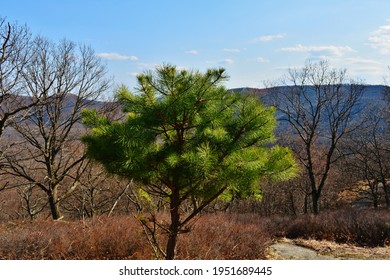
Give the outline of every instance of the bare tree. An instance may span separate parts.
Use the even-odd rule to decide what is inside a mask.
[[[23,77],[22,72],[29,60],[30,56],[29,48],[30,34],[27,27],[9,23],[4,19],[0,17],[0,135],[2,134],[9,119],[25,109],[29,108],[32,104],[20,104],[21,98],[18,97],[22,94],[26,94],[23,90]]]
[[[134,201],[132,183],[109,175],[99,166],[89,161],[79,181],[79,188],[73,192],[69,198],[61,205],[65,211],[74,217],[80,218],[91,217],[105,214],[109,216],[114,212],[126,213],[134,211],[136,205]]]
[[[27,213],[31,220],[35,219],[37,215],[41,213],[47,205],[47,200],[45,203],[44,198],[45,197],[34,197],[34,191],[36,188],[36,186],[31,184],[27,184],[29,185],[25,185],[18,187],[17,191],[20,198],[20,208],[26,212],[28,212]]]
[[[38,104],[32,108],[30,114],[26,115],[11,124],[17,132],[21,140],[18,146],[7,154],[8,172],[25,180],[26,184],[32,184],[36,186],[46,194],[53,219],[58,219],[62,217],[59,206],[60,201],[68,196],[71,191],[77,187],[77,183],[85,167],[84,158],[85,160],[84,148],[80,141],[81,132],[84,128],[80,122],[80,112],[87,107],[94,107],[99,108],[99,102],[95,100],[108,89],[109,81],[105,78],[106,70],[91,48],[84,46],[78,46],[72,42],[64,40],[57,44],[51,42],[38,36],[33,43],[33,56],[23,72],[28,90],[33,102],[44,97],[45,102]]]
[[[310,190],[309,194],[312,199],[312,209],[315,214],[319,214],[319,201],[324,188],[327,183],[330,170],[333,165],[339,158],[338,150],[341,139],[354,129],[353,123],[353,117],[357,112],[357,105],[364,91],[364,85],[354,82],[347,79],[346,70],[331,69],[327,61],[322,61],[318,63],[310,63],[301,69],[290,69],[287,81],[283,86],[270,89],[270,95],[274,104],[280,112],[280,119],[291,127],[294,134],[298,140],[292,147],[302,166],[305,170],[308,178]]]
[[[374,106],[364,115],[364,125],[357,131],[343,141],[343,151],[349,155],[344,162],[348,165],[349,173],[354,173],[353,175],[359,180],[365,182],[368,187],[368,193],[376,209],[380,205],[381,196],[384,196],[386,206],[390,207],[390,186],[388,180],[390,177],[390,151],[389,147],[390,141],[390,136],[386,121],[386,112],[381,108]]]
[[[41,100],[38,97],[34,103],[30,99],[28,93],[25,89],[25,81],[23,73],[31,57],[30,45],[31,41],[31,36],[27,26],[21,26],[7,22],[5,18],[0,18],[0,140],[0,173],[4,176],[4,169],[3,154],[8,148],[14,144],[14,139],[12,139],[12,133],[4,133],[11,121],[15,121],[16,117],[26,112],[32,107]],[[11,185],[8,178],[2,178],[2,182],[0,186],[0,191],[7,189]]]

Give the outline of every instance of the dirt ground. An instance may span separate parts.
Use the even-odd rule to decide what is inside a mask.
[[[283,238],[284,239],[277,240],[269,249],[267,253],[267,258],[271,260],[280,260],[285,259],[294,260],[308,260],[338,259],[361,260],[390,260],[390,246],[370,248],[371,247],[360,247],[347,244],[338,244],[334,242],[326,241],[309,240],[299,239],[294,240]]]

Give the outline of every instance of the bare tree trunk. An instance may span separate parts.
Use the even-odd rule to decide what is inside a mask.
[[[389,208],[390,206],[389,188],[389,186],[387,184],[386,179],[382,179],[382,183],[384,191],[385,199],[386,207]]]
[[[376,210],[378,207],[378,199],[377,195],[374,195],[373,198],[373,206]]]
[[[317,192],[312,192],[312,200],[313,214],[315,214],[315,215],[319,214],[319,199],[320,197]]]
[[[290,190],[289,193],[290,207],[291,211],[294,216],[297,216],[296,208],[295,205],[294,194],[292,190]]]
[[[308,213],[308,196],[309,195],[305,194],[304,203],[304,208],[303,213],[306,214]]]
[[[389,189],[387,185],[384,185],[385,199],[386,207],[389,208],[390,206],[390,200],[389,193]]]
[[[57,189],[55,188],[49,192],[48,193],[48,200],[53,220],[57,220],[61,218],[62,217],[60,211],[58,201],[58,196]]]

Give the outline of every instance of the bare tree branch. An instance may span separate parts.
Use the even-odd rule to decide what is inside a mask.
[[[305,169],[310,182],[314,214],[319,212],[319,199],[326,184],[331,166],[340,158],[337,153],[340,140],[354,129],[353,118],[357,113],[356,108],[364,90],[363,84],[347,80],[345,69],[338,70],[330,68],[328,62],[322,61],[318,63],[311,63],[299,70],[290,70],[288,80],[284,86],[271,89],[270,94],[274,104],[282,115],[281,120],[287,122],[292,129],[298,140],[293,147],[301,163]],[[316,164],[318,156],[322,159],[323,164]],[[322,155],[318,155],[318,151],[323,151]]]
[[[23,71],[23,76],[26,82],[26,86],[33,105],[28,114],[21,117],[12,122],[12,127],[25,142],[26,148],[21,152],[14,154],[10,150],[6,155],[10,173],[23,178],[32,184],[34,184],[47,194],[50,208],[53,219],[59,219],[61,215],[59,205],[60,201],[66,197],[79,179],[80,175],[86,165],[84,148],[80,141],[81,133],[84,129],[81,123],[81,112],[84,108],[91,107],[102,109],[98,99],[109,87],[109,81],[105,78],[106,70],[91,48],[84,46],[78,46],[72,42],[64,40],[56,44],[38,36],[32,43],[33,53],[32,58]],[[61,190],[65,192],[63,197],[57,192]],[[68,184],[68,188],[63,184]]]

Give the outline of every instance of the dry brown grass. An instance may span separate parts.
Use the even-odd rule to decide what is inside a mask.
[[[6,190],[0,191],[0,223],[7,221],[12,220],[18,219],[20,216],[20,200],[16,189],[10,189]],[[0,180],[2,179],[0,175]]]
[[[178,247],[178,257],[181,259],[265,259],[265,252],[267,248],[271,243],[271,236],[266,229],[264,220],[260,217],[255,215],[247,214],[236,215],[232,214],[218,214],[216,215],[206,215],[201,217],[197,222],[193,231],[180,237]]]
[[[151,252],[148,246],[144,243],[142,234],[139,229],[136,222],[132,219],[127,217],[116,217],[112,219],[104,218],[95,219],[86,222],[78,221],[75,222],[47,221],[22,222],[3,224],[0,228],[0,258],[9,259],[147,259],[151,257]]]
[[[131,217],[118,217],[100,218],[86,221],[58,222],[37,220],[32,222],[11,222],[0,224],[0,259],[112,259],[152,259],[153,257],[151,249],[144,236],[138,221]],[[241,215],[218,214],[202,216],[196,223],[192,231],[186,234],[180,235],[177,250],[177,259],[260,259],[265,258],[265,250],[271,240],[265,232],[264,224],[260,218]]]
[[[300,216],[294,219],[286,218],[274,218],[272,226],[276,236],[281,237],[285,237],[293,239],[301,238],[305,239],[324,240],[333,241],[339,243],[345,243],[363,246],[375,247],[376,246],[384,246],[390,244],[390,210],[381,209],[345,209],[343,210],[324,212],[316,216],[310,215],[306,215]]]
[[[199,217],[190,232],[180,235],[178,240],[176,258],[181,259],[266,259],[267,249],[274,238],[285,237],[299,240],[311,240],[310,244],[318,244],[313,240],[324,240],[351,245],[380,246],[388,245],[390,241],[390,213],[387,209],[382,211],[364,210],[349,210],[330,212],[325,212],[317,216],[301,216],[297,218],[278,218],[266,219],[254,214],[206,214]],[[0,259],[153,259],[153,253],[144,235],[139,222],[131,216],[113,216],[96,218],[84,221],[50,221],[38,220],[30,222],[15,221],[0,224]],[[161,240],[165,240],[163,235]],[[303,241],[299,244],[304,245]]]

